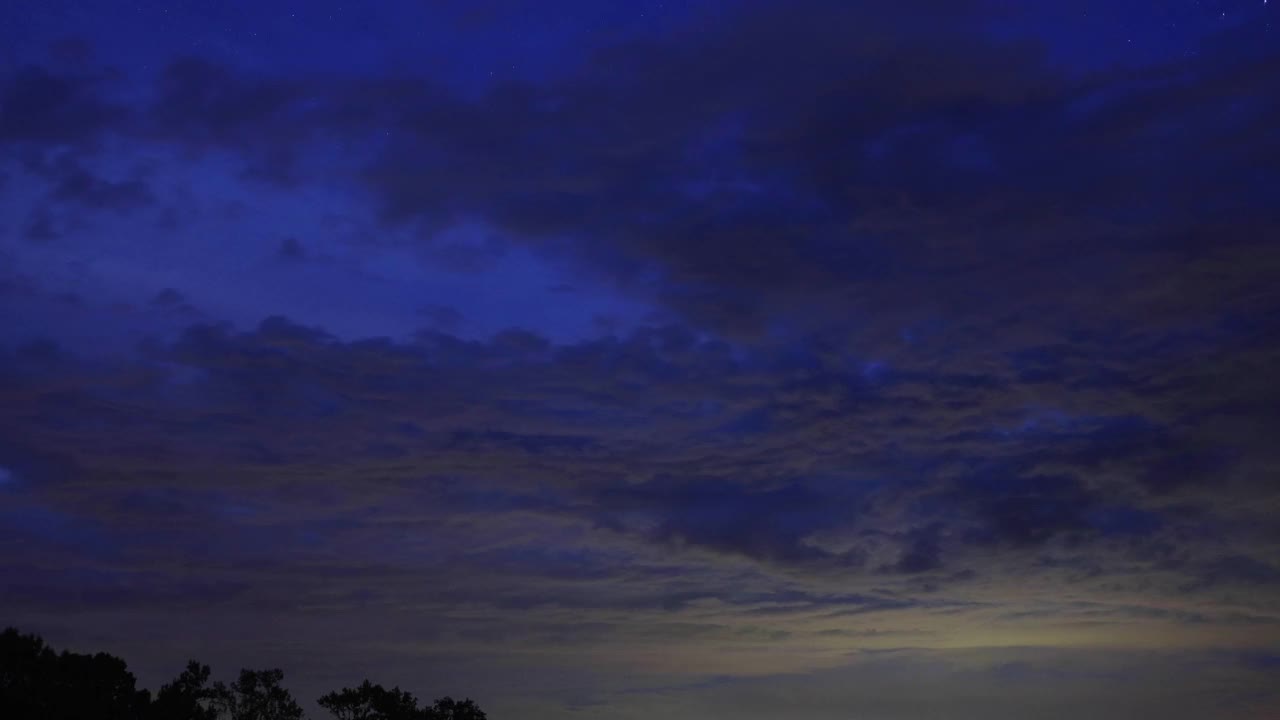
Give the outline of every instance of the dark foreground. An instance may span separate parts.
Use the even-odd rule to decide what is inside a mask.
[[[156,694],[136,687],[136,680],[123,659],[101,652],[92,655],[53,650],[37,635],[25,635],[10,627],[0,634],[0,717],[9,720],[258,720],[299,720],[307,715],[283,683],[284,675],[281,669],[241,670],[237,679],[229,683],[211,680],[211,668],[193,660],[174,680],[162,686]],[[396,687],[387,689],[366,680],[357,687],[329,692],[315,702],[337,720],[486,720],[486,714],[471,700],[456,701],[447,696],[420,708],[417,697]]]

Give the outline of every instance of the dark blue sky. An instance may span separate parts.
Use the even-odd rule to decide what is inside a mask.
[[[225,678],[240,666],[281,665],[301,697],[366,678],[432,695],[473,695],[496,718],[1133,718],[1274,717],[1280,636],[1280,389],[1271,370],[1280,359],[1280,56],[1269,2],[1243,2],[672,2],[92,3],[12,2],[0,9],[0,616],[61,646],[120,653],[153,688],[196,656]]]

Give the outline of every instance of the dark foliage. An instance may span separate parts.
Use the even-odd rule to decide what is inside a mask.
[[[327,710],[338,720],[422,720],[425,711],[419,708],[417,699],[410,693],[401,690],[397,687],[388,690],[379,685],[373,685],[366,679],[358,688],[345,688],[340,691],[330,693],[318,699],[318,704]]]
[[[302,709],[282,685],[283,672],[278,669],[257,671],[242,669],[239,678],[228,687],[219,682],[215,684],[216,705],[229,720],[300,720],[303,715]]]
[[[426,720],[486,720],[486,714],[471,700],[455,701],[447,696],[435,702],[434,706],[427,711]]]
[[[0,634],[0,718],[23,720],[227,720],[303,720],[303,710],[283,685],[284,673],[279,669],[256,670],[243,669],[233,683],[210,682],[211,668],[192,660],[178,677],[161,687],[153,700],[148,691],[136,689],[136,681],[122,659],[103,653],[88,655],[54,651],[37,635],[24,635],[11,628]],[[410,693],[396,687],[389,690],[365,680],[360,686],[326,694],[317,702],[339,720],[486,720],[486,715],[472,700],[457,701],[445,696],[428,707],[419,707],[418,700]]]
[[[435,701],[432,706],[419,708],[417,699],[411,694],[396,687],[389,690],[365,680],[360,686],[330,693],[319,699],[318,703],[339,720],[486,720],[486,714],[471,700],[456,701],[447,696]]]
[[[135,679],[121,659],[102,653],[88,655],[66,652],[56,653],[37,636],[23,635],[11,628],[0,634],[0,718],[39,718],[43,720],[80,720],[84,718],[99,720],[139,720],[146,717],[150,707],[149,692],[135,688]]]
[[[193,660],[189,662],[187,668],[172,682],[163,686],[158,693],[151,709],[151,717],[155,720],[218,720],[220,706],[224,703],[217,688],[209,685],[210,668]]]

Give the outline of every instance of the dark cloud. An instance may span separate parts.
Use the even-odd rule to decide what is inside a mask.
[[[137,179],[115,181],[96,177],[64,154],[55,162],[49,173],[53,186],[49,197],[52,201],[74,203],[89,209],[123,212],[146,206],[152,203],[154,199],[149,187],[144,181]]]
[[[276,252],[277,257],[286,261],[297,262],[306,260],[308,256],[306,249],[302,243],[295,237],[288,237],[281,241]]]
[[[912,530],[907,533],[903,551],[899,557],[893,564],[885,566],[881,570],[907,574],[913,574],[934,571],[942,568],[942,540],[940,536],[943,528],[942,523],[933,524]]]
[[[1260,585],[1280,583],[1280,569],[1268,562],[1246,555],[1231,555],[1214,559],[1204,564],[1200,571],[1200,579],[1189,587],[1224,584],[1229,586],[1244,585]]]
[[[152,304],[159,307],[170,308],[180,306],[186,302],[184,296],[178,291],[172,288],[164,288],[152,298]]]
[[[88,64],[93,58],[94,53],[93,44],[89,39],[79,36],[67,36],[59,39],[50,44],[49,52],[52,60],[56,63],[74,66],[83,66]]]
[[[1006,543],[1016,546],[1040,544],[1057,535],[1087,528],[1087,512],[1096,501],[1075,478],[1048,476],[1006,477],[999,474],[968,479],[961,484],[955,499],[962,503],[974,502],[980,525],[974,532],[975,539],[982,543]]]
[[[1133,301],[1112,306],[1148,314],[1156,304],[1185,307],[1220,290],[1209,286],[1141,299],[1128,282],[1153,262],[1174,260],[1152,245],[1172,234],[1215,233],[1218,246],[1258,244],[1274,221],[1255,178],[1212,168],[1229,164],[1258,168],[1257,148],[1274,148],[1275,104],[1264,91],[1274,56],[1217,49],[1145,72],[1117,70],[1080,80],[1050,66],[1034,46],[963,41],[964,35],[921,26],[885,9],[837,9],[821,3],[784,13],[756,6],[687,39],[611,49],[591,66],[611,68],[607,79],[586,71],[546,86],[500,85],[477,101],[452,94],[427,81],[320,81],[257,77],[203,60],[182,60],[169,67],[148,121],[158,136],[198,148],[230,148],[241,154],[251,175],[294,177],[297,156],[317,137],[364,138],[383,133],[360,180],[382,203],[387,219],[438,222],[480,215],[526,242],[564,244],[616,277],[649,267],[663,274],[658,296],[698,321],[726,330],[758,332],[789,311],[803,308],[811,324],[840,325],[855,319],[876,342],[934,314],[992,316],[986,331],[1010,338],[1018,318],[996,304],[1017,293],[1024,312],[1049,313],[1099,329],[1101,309],[1072,288],[1124,280]],[[476,263],[476,247],[449,245],[436,249],[450,263]],[[1200,261],[1206,248],[1187,243],[1183,263]],[[1230,179],[1207,188],[1191,180],[1202,173]],[[907,289],[923,276],[931,279],[928,297]],[[1177,231],[1174,215],[1197,212],[1192,225]],[[965,24],[970,9],[947,9],[952,23]],[[1231,216],[1238,227],[1216,231],[1214,225]],[[1001,263],[975,263],[972,258],[999,256]],[[45,85],[66,82],[45,73]],[[893,316],[870,311],[893,306]]]
[[[122,106],[106,99],[105,78],[85,75],[55,74],[44,68],[31,66],[22,68],[5,79],[0,95],[0,139],[8,143],[33,143],[43,145],[69,145],[93,143],[106,132],[123,127],[130,114]]]
[[[386,132],[386,150],[365,146],[373,156],[361,179],[382,203],[388,219],[439,221],[479,214],[527,242],[563,243],[616,277],[650,266],[663,274],[658,296],[697,320],[728,331],[761,330],[776,317],[804,307],[807,323],[838,326],[856,320],[865,341],[879,342],[937,314],[990,317],[985,333],[1010,339],[1029,311],[1063,319],[1071,306],[1076,323],[1100,331],[1101,309],[1070,288],[1137,279],[1143,263],[1170,259],[1150,243],[1173,232],[1171,214],[1214,205],[1194,221],[1220,245],[1255,245],[1273,220],[1255,185],[1190,186],[1191,173],[1161,168],[1202,167],[1207,157],[1255,165],[1255,148],[1272,146],[1263,91],[1271,56],[1224,52],[1154,70],[1141,83],[1123,70],[1082,80],[1051,69],[1031,47],[969,44],[912,28],[907,47],[882,40],[903,34],[894,13],[816,8],[782,14],[755,8],[693,41],[611,50],[608,81],[586,72],[546,87],[501,85],[478,101],[464,100],[426,81],[353,81],[334,84],[256,77],[202,60],[182,60],[168,69],[149,121],[156,135],[200,149],[231,148],[244,156],[249,173],[290,178],[305,144],[321,136],[360,138]],[[1151,312],[1153,303],[1184,307],[1229,288],[1192,286],[1193,295],[1136,297],[1132,286],[1116,288],[1135,298],[1112,309]],[[491,249],[448,244],[432,251],[451,264],[474,264]],[[1123,370],[1094,366],[1094,377],[1074,380],[1091,388],[1124,380]],[[1229,212],[1256,225],[1216,230],[1207,224]],[[92,197],[124,196],[126,187],[79,183]],[[1227,93],[1258,100],[1229,115],[1218,99]],[[1021,297],[1022,318],[995,305],[1012,293]],[[914,278],[930,278],[929,296],[909,293]],[[1051,368],[1028,365],[1024,377],[1048,379]],[[1204,250],[1187,243],[1185,263],[1202,259]],[[1174,139],[1151,128],[1174,127],[1170,117],[1180,117]],[[1258,138],[1209,147],[1223,136]],[[44,72],[42,84],[71,83]],[[971,260],[1003,255],[998,265]]]
[[[225,602],[242,593],[247,588],[243,582],[213,582],[196,579],[180,580],[170,576],[128,572],[78,571],[71,574],[61,571],[54,573],[39,567],[17,565],[0,568],[0,577],[6,577],[6,601],[10,607],[23,612],[53,610],[69,613],[120,609],[181,607],[188,611]]]
[[[960,384],[966,401],[918,395],[944,379],[897,373],[869,383],[858,370],[838,377],[815,355],[758,352],[727,358],[722,347],[677,327],[643,330],[628,338],[555,348],[533,333],[512,331],[478,344],[435,333],[406,344],[383,341],[343,342],[318,329],[271,317],[250,333],[209,325],[193,326],[155,357],[182,369],[171,380],[161,373],[132,386],[138,399],[149,398],[184,376],[194,406],[112,419],[120,427],[134,427],[134,440],[93,458],[71,452],[72,461],[104,468],[143,461],[180,479],[188,472],[169,465],[165,428],[180,428],[191,441],[221,447],[217,454],[229,467],[282,469],[298,462],[373,462],[383,478],[466,477],[490,487],[469,500],[454,496],[448,507],[504,507],[575,520],[658,547],[682,547],[825,577],[862,573],[868,557],[878,558],[872,568],[903,575],[963,570],[976,553],[1118,547],[1136,561],[1160,544],[1204,525],[1207,517],[1177,513],[1148,498],[1142,464],[1181,452],[1146,422],[1041,414],[1001,430],[1002,417],[981,414],[1011,390],[1002,383]],[[88,389],[48,396],[26,411],[57,418],[75,406],[89,424],[108,417]],[[10,425],[27,446],[55,453],[54,437],[72,446],[87,441],[74,426],[44,439]],[[1191,473],[1186,482],[1153,497],[1192,497],[1216,479]],[[640,417],[657,418],[645,440],[629,436],[628,428]],[[900,535],[880,533],[883,522],[911,522],[917,527]],[[946,468],[978,454],[989,460],[958,472]],[[157,295],[157,302],[182,302],[177,291]],[[886,538],[889,555],[881,562],[876,538]]]
[[[432,328],[440,331],[447,332],[456,330],[458,325],[463,319],[463,315],[457,308],[437,305],[420,308],[419,313],[429,324]]]
[[[724,480],[687,481],[660,477],[646,484],[606,490],[597,501],[604,514],[595,517],[605,525],[619,525],[618,516],[635,512],[654,521],[653,529],[645,531],[655,540],[693,546],[767,562],[802,566],[814,563],[828,564],[834,567],[857,567],[862,559],[853,553],[836,555],[804,542],[810,533],[847,522],[854,508],[832,506],[830,499],[800,484],[758,490],[742,489]]]
[[[56,240],[59,236],[54,217],[47,208],[36,208],[28,218],[23,233],[25,238],[34,242],[45,242]]]
[[[156,100],[148,115],[146,131],[161,139],[179,142],[187,147],[202,151],[231,147],[243,153],[245,175],[288,183],[294,178],[296,153],[311,131],[304,108],[309,99],[305,89],[292,82],[250,76],[202,59],[188,58],[173,62],[165,71],[158,84]]]

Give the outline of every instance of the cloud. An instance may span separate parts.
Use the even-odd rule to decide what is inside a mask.
[[[152,304],[159,307],[170,308],[180,306],[186,302],[184,296],[178,291],[172,288],[165,288],[155,295],[152,300]]]
[[[964,402],[920,393],[941,381],[930,376],[890,375],[870,385],[856,365],[840,375],[818,358],[798,358],[789,350],[727,354],[723,345],[674,328],[639,331],[630,337],[557,348],[529,333],[508,333],[483,344],[430,333],[411,342],[341,341],[316,328],[273,317],[248,333],[211,325],[192,326],[174,344],[155,348],[150,362],[172,369],[137,376],[127,366],[105,371],[103,388],[129,387],[135,411],[105,416],[102,392],[87,389],[10,409],[10,438],[33,451],[59,456],[84,477],[122,478],[99,486],[110,497],[130,467],[158,473],[142,487],[239,488],[269,493],[297,482],[406,499],[421,493],[422,512],[484,512],[572,530],[575,544],[590,536],[643,555],[678,550],[679,562],[716,564],[790,577],[813,588],[857,578],[872,585],[885,582],[881,569],[905,580],[920,575],[944,591],[969,592],[958,578],[1014,572],[1058,573],[1059,564],[1035,560],[1092,550],[1103,577],[1172,543],[1184,554],[1201,552],[1181,539],[1231,515],[1209,503],[1190,515],[1170,506],[1196,497],[1214,478],[1201,476],[1171,491],[1149,496],[1140,467],[1156,453],[1178,453],[1146,423],[1049,415],[1010,435],[990,413],[1011,390],[1002,383],[961,386]],[[12,422],[21,416],[55,422],[73,411],[82,419],[38,436]],[[171,436],[208,459],[213,475],[186,468]],[[104,445],[91,428],[110,421],[118,439]],[[330,468],[310,480],[295,474],[308,465]],[[1239,543],[1262,540],[1241,525]],[[315,519],[323,526],[335,518],[325,510]],[[68,448],[98,446],[93,456]]]
[[[154,198],[148,186],[142,180],[136,179],[113,181],[95,176],[64,154],[58,157],[51,166],[41,170],[52,181],[53,187],[50,196],[51,202],[74,203],[90,209],[123,212],[150,205]]]
[[[91,144],[107,132],[121,127],[130,114],[123,107],[106,99],[105,78],[85,75],[55,74],[42,67],[26,66],[7,78],[0,96],[3,100],[0,104],[0,138],[9,142],[43,144]]]
[[[1067,719],[1082,716],[1123,719],[1135,712],[1156,712],[1163,718],[1194,718],[1227,708],[1243,717],[1263,717],[1276,703],[1275,692],[1240,693],[1226,672],[1192,672],[1188,681],[1170,682],[1201,663],[1215,665],[1212,654],[1143,653],[1120,651],[1104,657],[1087,650],[997,649],[942,651],[900,648],[886,652],[855,653],[843,666],[805,674],[765,676],[741,680],[722,678],[690,686],[672,683],[650,687],[627,698],[629,711],[612,710],[619,717],[640,717],[646,713],[663,711],[690,718],[721,711],[745,718],[768,718],[780,707],[815,718],[839,718],[851,713],[887,718],[949,717],[980,718],[1034,714],[1039,717]],[[609,717],[615,701],[597,710]],[[1249,676],[1257,680],[1266,670],[1253,669]]]
[[[276,253],[277,257],[283,260],[297,262],[307,259],[307,251],[301,242],[296,237],[288,237],[281,241]]]
[[[60,236],[56,226],[56,222],[47,208],[39,208],[32,212],[24,229],[24,236],[29,240],[35,242],[46,242],[54,240]]]

